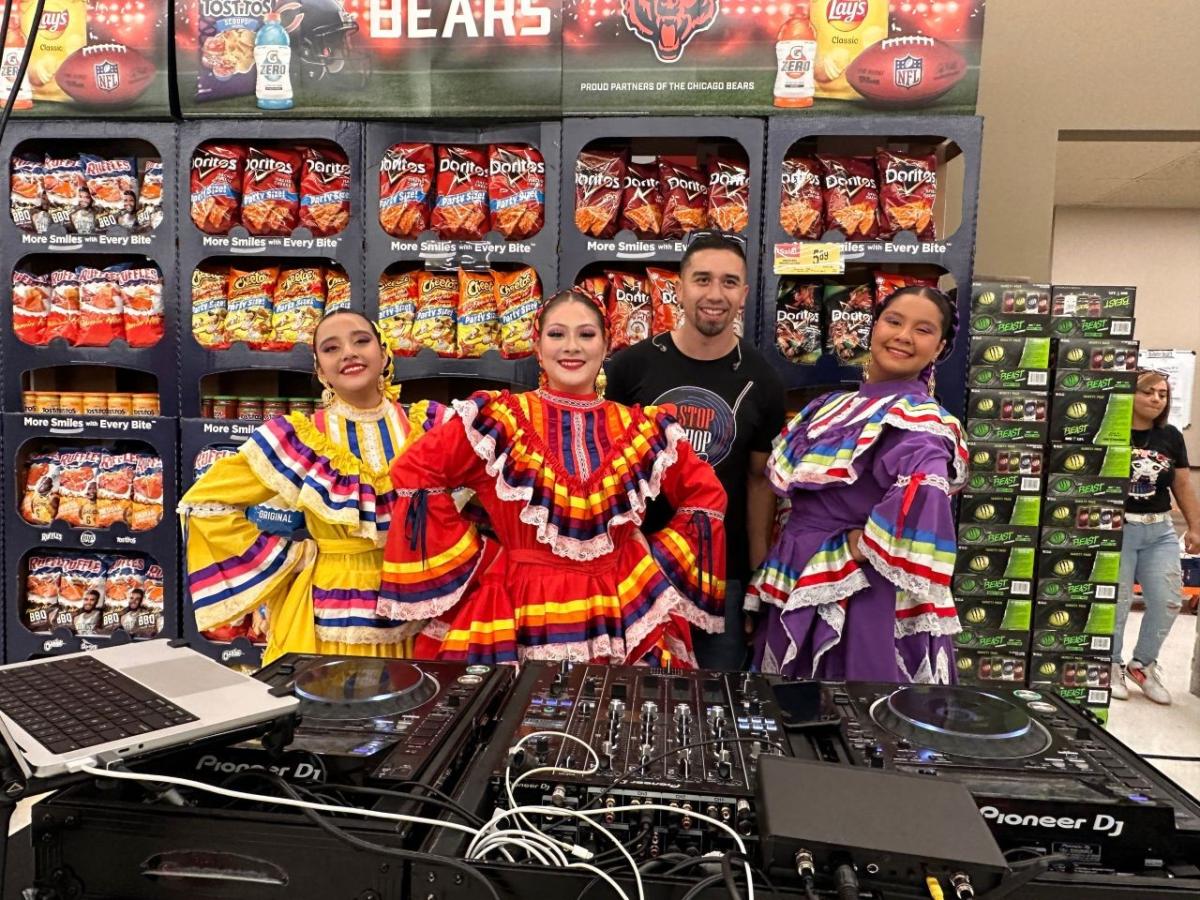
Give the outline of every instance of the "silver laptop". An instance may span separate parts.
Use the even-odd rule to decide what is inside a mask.
[[[0,666],[0,725],[12,750],[21,752],[17,761],[26,775],[45,778],[75,771],[81,763],[100,766],[273,720],[295,712],[299,704],[293,696],[273,696],[269,685],[229,669],[191,649],[160,639],[98,649],[93,651]]]

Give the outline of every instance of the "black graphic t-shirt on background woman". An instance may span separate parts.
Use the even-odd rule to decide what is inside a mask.
[[[1169,425],[1131,432],[1132,454],[1132,468],[1130,489],[1125,506],[1127,512],[1141,514],[1169,512],[1171,508],[1171,497],[1169,491],[1173,483],[1176,469],[1189,467],[1187,452],[1183,437],[1176,427]]]

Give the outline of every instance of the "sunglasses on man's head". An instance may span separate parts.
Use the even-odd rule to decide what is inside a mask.
[[[747,246],[746,238],[741,234],[734,232],[726,232],[714,229],[703,229],[690,232],[685,236],[684,243],[685,248],[689,246],[697,240],[703,238],[717,238],[734,243],[741,247],[744,251]]]

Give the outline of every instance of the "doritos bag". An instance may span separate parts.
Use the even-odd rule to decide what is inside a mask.
[[[660,161],[659,166],[660,187],[664,200],[662,237],[667,238],[678,238],[689,232],[705,228],[707,220],[707,194],[706,179],[698,169],[682,165]]]
[[[880,149],[875,156],[880,182],[880,196],[881,234],[889,237],[902,230],[912,231],[920,240],[933,240],[936,236],[933,215],[937,192],[936,157],[932,155],[917,156]]]
[[[417,277],[418,293],[416,313],[413,329],[413,340],[421,346],[430,348],[440,356],[453,358],[457,356],[456,328],[456,313],[458,298],[458,277],[455,271],[420,271]]]
[[[540,232],[544,224],[546,175],[544,161],[539,151],[527,145],[496,144],[489,147],[489,172],[488,191],[491,226],[508,240],[526,239]]]
[[[652,318],[652,301],[642,277],[631,273],[621,272],[607,272],[611,287],[609,311],[611,351],[615,352],[650,337]]]
[[[646,271],[646,281],[652,301],[652,322],[651,333],[655,335],[671,331],[682,325],[683,314],[678,302],[679,272],[655,267],[648,267]]]
[[[523,267],[512,272],[494,271],[497,308],[500,326],[501,356],[509,359],[529,357],[533,352],[533,328],[534,320],[541,302],[541,286],[536,271],[531,267]]]
[[[44,277],[19,270],[14,270],[12,278],[13,330],[16,337],[24,343],[35,346],[46,344],[46,328],[50,307],[50,292],[48,280]]]
[[[818,155],[824,173],[823,193],[826,227],[840,230],[847,239],[873,239],[879,236],[877,216],[879,197],[874,160],[861,157],[837,157]]]
[[[351,174],[350,165],[344,153],[336,148],[320,149],[310,147],[304,149],[300,185],[300,225],[306,228],[315,236],[327,236],[343,232],[349,224],[351,211]]]
[[[325,283],[322,271],[319,267],[303,267],[281,270],[273,301],[271,349],[285,351],[297,344],[311,345],[316,327],[323,314],[325,299]]]
[[[433,145],[426,143],[394,145],[385,153],[380,165],[380,197],[379,220],[384,231],[395,237],[409,238],[418,236],[429,229],[435,171],[435,153]]]
[[[824,288],[823,297],[828,325],[827,348],[843,365],[864,365],[870,360],[870,340],[873,321],[873,300],[871,287],[865,285],[855,286],[831,285]]]
[[[51,273],[50,278],[51,289],[49,314],[46,321],[43,343],[49,344],[54,338],[60,338],[73,346],[77,340],[77,323],[80,301],[80,281],[77,269],[60,269]]]
[[[124,326],[125,341],[133,348],[154,347],[164,335],[164,312],[162,275],[156,267],[151,266],[122,271],[118,275]]]
[[[747,166],[732,160],[715,157],[708,162],[707,222],[709,227],[727,232],[740,232],[745,230],[749,223],[749,170]]]
[[[224,271],[212,271],[198,267],[192,274],[192,332],[196,341],[201,347],[211,350],[221,350],[230,347],[225,335],[225,322],[227,311],[229,274]]]
[[[300,159],[296,152],[289,150],[250,147],[247,153],[243,186],[241,221],[251,235],[289,236],[296,228],[299,216],[299,191]]]
[[[808,283],[799,283],[785,277],[780,281],[776,303],[776,345],[780,354],[792,364],[813,364],[821,357],[820,301],[822,289],[820,285]]]
[[[784,231],[794,238],[805,240],[818,240],[825,232],[823,193],[822,189],[823,171],[819,162],[811,158],[794,157],[783,160],[781,179],[780,223]]]
[[[438,147],[437,196],[432,213],[431,225],[441,238],[449,240],[477,240],[483,238],[489,229],[488,194],[488,163],[485,151],[481,148],[449,145]]]
[[[582,234],[598,238],[610,238],[617,232],[626,168],[626,153],[617,151],[585,151],[580,153],[575,165],[575,225]]]
[[[495,293],[495,283],[491,272],[476,272],[459,270],[459,292],[456,316],[458,355],[464,358],[479,358],[488,350],[499,349],[499,326]]]
[[[594,275],[581,278],[574,287],[575,290],[583,292],[594,300],[600,309],[609,310],[609,302],[610,283],[607,275]]]
[[[662,235],[663,205],[660,191],[658,165],[656,161],[646,164],[629,162],[623,182],[622,203],[619,228],[631,230],[637,237],[644,239],[657,239]]]
[[[93,347],[107,347],[115,340],[124,337],[123,297],[120,288],[121,273],[128,268],[128,264],[121,264],[102,270],[86,266],[79,269],[80,287],[80,299],[76,341],[76,346]]]
[[[417,275],[413,271],[381,275],[379,291],[379,323],[398,356],[414,356],[421,348],[413,339],[413,325],[416,311],[417,291]]]
[[[279,270],[275,265],[248,271],[234,267],[230,270],[228,284],[228,307],[225,319],[225,337],[230,342],[244,341],[250,349],[263,349],[270,340],[273,297],[278,280]]]
[[[239,220],[246,152],[242,146],[221,144],[205,144],[197,149],[192,159],[190,186],[191,219],[197,228],[209,234],[226,234]]]

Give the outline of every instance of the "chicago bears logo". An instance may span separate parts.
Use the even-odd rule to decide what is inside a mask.
[[[697,34],[709,28],[716,20],[720,12],[720,0],[623,0],[623,14],[627,27],[640,39],[651,45],[658,60],[665,63],[674,63],[680,59],[689,41]]]

